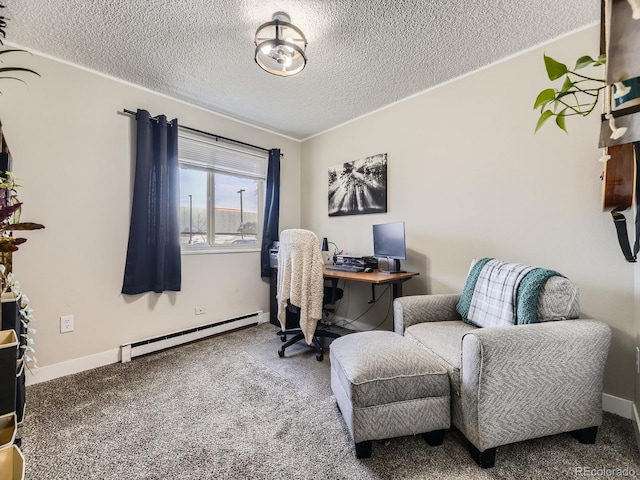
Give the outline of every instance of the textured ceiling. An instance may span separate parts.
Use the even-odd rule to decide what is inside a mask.
[[[5,14],[10,18],[6,36],[9,42],[65,60],[297,139],[304,139],[433,86],[599,20],[600,0],[434,0],[430,1],[384,0],[265,0],[260,2],[241,0],[6,0]],[[269,20],[275,11],[285,11],[308,38],[308,65],[299,75],[283,78],[265,73],[253,61],[253,37],[258,26]]]

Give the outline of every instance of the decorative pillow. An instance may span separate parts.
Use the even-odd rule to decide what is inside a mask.
[[[558,320],[574,319],[579,317],[579,291],[578,287],[565,277],[555,276],[548,279],[540,292],[537,305],[538,322],[542,322]]]

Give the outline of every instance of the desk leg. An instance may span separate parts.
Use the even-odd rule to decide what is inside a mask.
[[[331,305],[335,304],[336,300],[336,294],[338,282],[338,279],[334,278],[331,278]]]
[[[270,282],[270,323],[280,328],[280,323],[277,317],[277,310],[278,306],[277,299],[277,269],[271,269]]]
[[[402,296],[402,286],[403,280],[396,282],[393,283],[392,288],[392,300]]]

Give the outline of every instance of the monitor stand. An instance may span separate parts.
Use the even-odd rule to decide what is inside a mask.
[[[401,269],[401,263],[399,259],[393,259],[387,258],[387,262],[389,263],[393,260],[393,266],[391,269],[387,270],[379,269],[380,274],[381,273],[406,273],[406,271],[402,270]]]

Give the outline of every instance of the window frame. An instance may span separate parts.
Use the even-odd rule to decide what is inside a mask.
[[[179,170],[185,169],[205,171],[207,175],[207,235],[208,243],[204,245],[190,245],[180,242],[181,253],[186,255],[195,254],[237,253],[246,252],[260,252],[262,239],[268,158],[268,152],[263,152],[226,143],[222,144],[215,140],[194,134],[178,133]],[[220,174],[249,179],[257,180],[257,205],[256,236],[257,240],[255,244],[233,244],[219,245],[211,244],[211,240],[215,240],[215,174]],[[257,173],[238,170],[234,171],[224,167],[214,161],[200,160],[189,158],[182,158],[180,145],[183,140],[197,142],[206,145],[218,153],[226,150],[236,155],[241,155],[253,160],[255,165],[261,165],[262,171]]]

